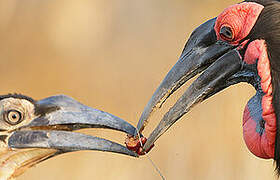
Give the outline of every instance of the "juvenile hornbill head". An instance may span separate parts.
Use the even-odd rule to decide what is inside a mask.
[[[245,108],[243,119],[243,131],[244,139],[249,150],[256,156],[267,159],[271,158],[275,159],[278,172],[280,174],[280,62],[280,2],[273,0],[248,0],[227,8],[219,15],[196,28],[188,40],[178,61],[168,73],[146,106],[142,114],[137,127],[142,131],[151,113],[165,102],[167,98],[191,78],[200,73],[198,77],[188,88],[175,104],[164,116],[158,125],[151,134],[143,148],[148,149],[160,136],[195,105],[205,100],[211,96],[232,85],[242,82],[246,82],[254,86],[256,90],[256,95],[251,98]]]
[[[83,150],[93,150],[113,152],[136,157],[138,155],[123,146],[105,139],[79,133],[72,131],[84,128],[106,128],[121,131],[130,134],[135,134],[135,128],[124,120],[110,114],[84,105],[71,98],[64,95],[53,96],[39,101],[36,101],[29,97],[16,94],[10,94],[8,95],[0,96],[0,179],[11,179],[21,174],[28,168],[42,161],[62,153]]]

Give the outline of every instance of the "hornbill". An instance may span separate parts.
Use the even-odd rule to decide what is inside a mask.
[[[112,152],[137,157],[138,155],[121,145],[105,139],[79,133],[71,131],[87,128],[105,128],[124,132],[130,134],[135,134],[135,129],[132,125],[117,117],[108,113],[88,107],[65,95],[59,95],[50,97],[37,101],[27,96],[16,94],[0,95],[0,180],[12,179],[23,173],[27,169],[38,163],[55,156],[64,153],[82,150],[94,150]]]
[[[248,149],[256,156],[267,159],[273,158],[275,160],[277,173],[280,174],[280,58],[280,15],[280,1],[272,0],[247,0],[229,7],[216,17],[207,21],[194,30],[187,42],[178,61],[168,73],[147,104],[139,120],[137,127],[141,133],[147,124],[150,114],[158,108],[177,90],[186,82],[193,77],[200,74],[185,92],[169,110],[164,116],[156,128],[153,130],[143,148],[144,150],[149,149],[160,136],[193,107],[229,86],[242,82],[246,82],[252,85],[256,89],[256,94],[250,99],[245,108],[243,119],[243,136]]]

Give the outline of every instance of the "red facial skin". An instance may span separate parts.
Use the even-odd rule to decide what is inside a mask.
[[[238,45],[240,40],[244,39],[250,32],[258,18],[258,17],[264,6],[261,5],[253,2],[246,2],[238,4],[229,7],[222,12],[217,18],[216,23],[214,28],[217,36],[217,39],[229,42],[234,45]],[[223,39],[220,34],[220,30],[223,26],[227,26],[231,28],[233,35],[233,39],[229,40],[227,39]]]
[[[143,147],[147,140],[147,138],[143,137],[140,138],[129,135],[127,135],[127,137],[125,141],[126,147],[130,150],[135,152],[139,155],[144,155],[150,151],[154,146],[153,144],[148,150],[144,151],[142,147]],[[141,139],[141,144],[140,142]]]
[[[244,62],[248,64],[257,64],[258,75],[260,76],[261,80],[261,88],[264,94],[261,99],[262,113],[262,118],[265,122],[264,128],[264,132],[261,134],[256,131],[256,127],[257,125],[250,113],[248,106],[245,107],[243,119],[243,133],[245,142],[249,150],[254,154],[259,157],[268,159],[274,157],[274,153],[276,130],[276,117],[272,103],[272,91],[271,76],[270,65],[267,53],[267,49],[264,40],[255,40],[249,44],[246,50],[244,57]],[[264,6],[253,2],[245,2],[231,6],[223,11],[217,18],[216,23],[214,28],[217,36],[217,40],[225,41],[233,45],[238,45],[238,50],[243,49],[249,40],[244,38],[248,36],[251,30],[255,24]],[[227,39],[220,35],[220,29],[225,26],[230,27],[233,36],[232,39]],[[240,41],[245,39],[241,44],[240,45]],[[258,59],[258,62],[255,61]]]
[[[272,103],[272,91],[271,76],[270,65],[267,53],[267,49],[264,40],[255,40],[249,44],[244,57],[244,61],[248,64],[255,64],[257,59],[258,59],[257,65],[258,73],[261,79],[261,85],[262,91],[266,94],[262,98],[262,117],[265,122],[265,132],[261,135],[254,130],[256,126],[256,122],[251,117],[247,107],[247,105],[245,109],[243,119],[243,133],[245,142],[250,151],[257,156],[266,159],[274,157],[274,153],[276,130],[276,117]]]

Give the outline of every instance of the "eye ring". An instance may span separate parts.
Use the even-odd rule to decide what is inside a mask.
[[[231,27],[227,26],[222,26],[219,33],[222,39],[229,41],[233,40],[234,38],[233,32]]]
[[[23,115],[20,111],[16,110],[8,110],[5,114],[5,118],[4,116],[5,121],[11,125],[15,125],[20,123],[23,119]]]

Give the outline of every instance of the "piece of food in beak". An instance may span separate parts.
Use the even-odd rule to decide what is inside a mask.
[[[111,152],[122,154],[135,157],[139,157],[136,153],[117,143],[101,138],[74,132],[73,131],[85,128],[104,128],[124,132],[133,136],[136,130],[132,125],[121,119],[113,115],[84,105],[69,97],[62,95],[54,96],[38,101],[36,101],[26,96],[14,94],[8,95],[0,96],[0,173],[0,179],[15,177],[21,174],[28,168],[44,160],[62,153],[84,150],[93,150]]]
[[[150,151],[154,146],[155,145],[151,145],[149,149],[145,150],[144,151],[143,147],[147,141],[147,138],[143,137],[143,136],[139,138],[137,135],[136,137],[132,135],[127,135],[127,138],[125,140],[126,147],[130,150],[135,152],[139,155],[144,155]]]

